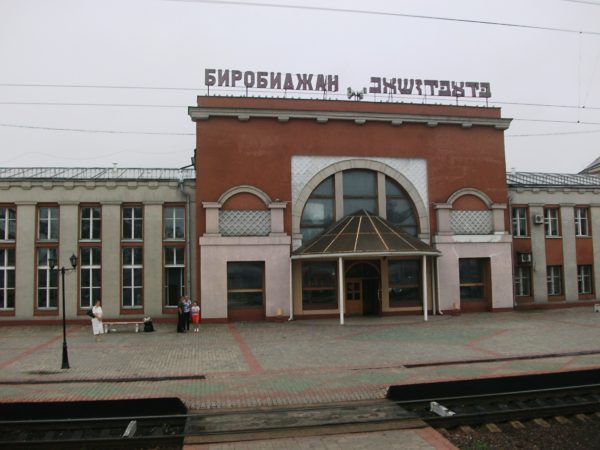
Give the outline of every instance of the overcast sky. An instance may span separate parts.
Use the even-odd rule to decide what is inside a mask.
[[[600,155],[600,0],[456,0],[450,1],[434,0],[263,0],[243,6],[244,1],[94,0],[0,0],[0,166],[64,166],[181,167],[189,164],[195,145],[195,128],[187,113],[187,106],[194,105],[197,95],[205,94],[205,68],[339,75],[340,93],[328,97],[345,100],[346,87],[369,87],[372,76],[486,82],[491,84],[490,106],[501,106],[503,115],[514,119],[505,135],[508,170],[577,173]],[[440,97],[402,99],[397,94],[393,101],[442,102]],[[365,100],[387,101],[387,95],[368,95]],[[271,95],[279,93],[253,90],[250,95]],[[211,94],[239,94],[211,89]],[[468,98],[460,104],[473,104]]]

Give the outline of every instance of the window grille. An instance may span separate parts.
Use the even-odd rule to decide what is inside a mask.
[[[450,212],[450,221],[451,229],[454,234],[465,235],[484,235],[493,233],[493,217],[491,211],[470,211],[456,210]]]
[[[267,236],[271,231],[271,215],[270,211],[256,210],[227,210],[219,212],[219,233],[223,236]]]

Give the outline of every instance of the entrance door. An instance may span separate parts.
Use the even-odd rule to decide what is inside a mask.
[[[363,282],[363,315],[379,315],[381,311],[380,305],[379,292],[379,279],[364,279]]]
[[[345,285],[346,290],[345,297],[345,311],[347,315],[379,315],[381,312],[380,297],[379,299],[380,280],[379,265],[378,261],[358,261],[350,264],[345,273],[346,278]]]
[[[348,278],[346,281],[345,306],[345,313],[350,316],[355,315],[362,315],[363,309],[362,292],[363,288],[361,279],[352,278]]]

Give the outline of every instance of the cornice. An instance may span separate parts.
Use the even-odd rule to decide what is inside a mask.
[[[228,108],[204,107],[188,107],[188,113],[193,121],[204,121],[214,117],[236,118],[240,121],[248,121],[254,118],[273,118],[283,123],[293,120],[314,120],[318,123],[326,123],[331,120],[351,121],[358,125],[362,125],[369,122],[386,122],[394,126],[400,126],[406,123],[424,124],[430,127],[434,127],[440,124],[458,125],[468,129],[474,126],[487,126],[502,130],[508,129],[512,119],[502,118],[496,118],[457,116],[404,114],[384,113],[378,112],[322,111],[278,109]]]

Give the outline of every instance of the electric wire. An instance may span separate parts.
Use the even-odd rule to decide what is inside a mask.
[[[173,1],[197,3],[230,6],[247,6],[266,8],[300,10],[332,12],[384,16],[400,17],[418,19],[445,21],[463,23],[488,25],[549,31],[568,33],[578,33],[590,35],[600,36],[600,32],[577,30],[565,28],[511,23],[470,19],[454,18],[450,17],[425,15],[356,9],[324,7],[317,6],[295,5],[291,4],[287,5],[273,3],[253,2],[249,2],[230,0],[169,0]]]

